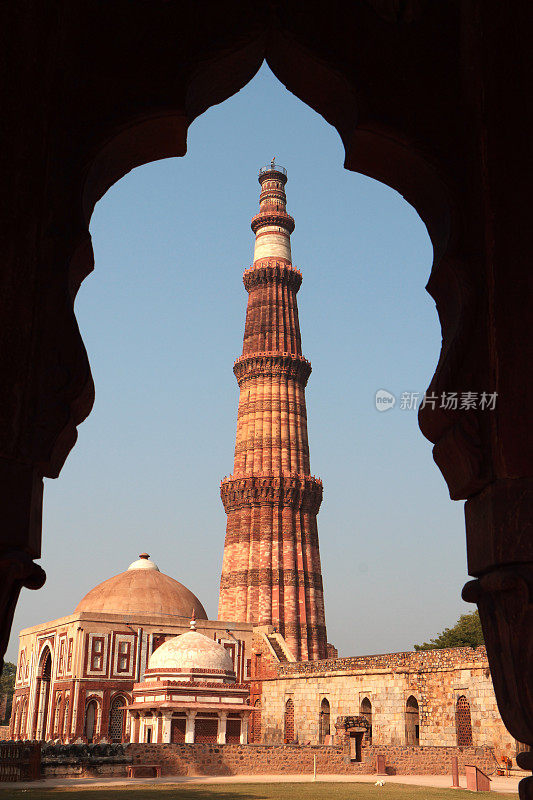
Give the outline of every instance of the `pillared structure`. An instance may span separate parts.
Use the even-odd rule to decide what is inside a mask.
[[[240,394],[233,475],[221,482],[221,497],[228,516],[218,612],[219,617],[277,627],[296,660],[326,658],[326,634],[322,582],[316,517],[322,500],[322,482],[310,474],[306,414],[305,389],[312,367],[302,354],[296,295],[302,280],[301,272],[292,266],[290,236],[294,228],[294,220],[286,211],[286,170],[273,162],[260,170],[260,211],[252,218],[251,227],[256,236],[253,266],[244,272],[244,285],[249,294],[242,355],[235,363],[234,370],[240,389]]]

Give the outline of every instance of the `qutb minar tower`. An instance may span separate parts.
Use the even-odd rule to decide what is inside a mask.
[[[261,169],[258,176],[261,185],[259,213],[252,218],[251,227],[256,236],[253,266],[244,272],[244,285],[249,294],[242,355],[235,363],[234,370],[240,389],[236,442],[233,474],[221,483],[221,496],[228,519],[222,571],[218,617],[222,619],[274,625],[297,660],[326,658],[326,633],[317,523],[317,516],[322,498],[322,482],[310,474],[305,389],[312,365],[302,355],[296,295],[302,282],[301,272],[292,266],[290,236],[294,228],[294,220],[286,211],[286,170],[273,162]]]

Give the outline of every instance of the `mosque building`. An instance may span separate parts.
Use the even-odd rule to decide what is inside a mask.
[[[327,641],[317,522],[323,483],[310,472],[305,389],[312,367],[302,354],[296,295],[303,277],[292,264],[290,238],[295,222],[286,210],[286,170],[273,162],[259,171],[260,209],[251,221],[255,237],[254,264],[243,273],[248,299],[242,354],[233,365],[240,391],[233,474],[221,481],[221,496],[227,516],[218,616],[211,622],[198,598],[177,581],[161,572],[145,552],[124,571],[90,590],[71,615],[21,631],[10,734],[12,738],[91,742],[259,744],[299,743],[328,744],[345,740],[351,760],[360,762],[364,748],[488,747],[508,756],[521,747],[506,730],[499,715],[484,647],[339,658]]]
[[[253,627],[246,623],[209,621],[203,606],[196,596],[180,583],[162,572],[144,552],[123,572],[94,587],[78,604],[73,613],[68,616],[21,631],[10,735],[16,739],[29,739],[73,741],[128,741],[134,732],[140,713],[126,715],[125,708],[134,700],[134,689],[162,661],[157,652],[169,654],[169,642],[189,630],[191,615],[195,617],[200,639],[206,652],[222,654],[229,681],[242,686]],[[200,651],[189,652],[196,657]]]

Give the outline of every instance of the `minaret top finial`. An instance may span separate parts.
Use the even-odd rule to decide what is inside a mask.
[[[196,619],[194,607],[192,610],[190,622],[190,627],[191,631],[196,631]]]
[[[274,155],[271,161],[271,166],[273,170],[275,167],[275,158],[276,158]]]

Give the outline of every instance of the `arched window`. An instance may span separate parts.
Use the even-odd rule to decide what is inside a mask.
[[[66,738],[68,735],[68,725],[69,703],[69,698],[67,695],[65,702],[63,721],[63,738]]]
[[[26,730],[27,713],[28,699],[29,698],[25,697],[22,704],[22,716],[21,720],[20,733],[22,738],[26,738],[27,735]]]
[[[251,725],[251,741],[255,743],[261,743],[261,702],[259,699],[254,702],[254,709],[252,714]]]
[[[472,735],[472,731],[470,707],[469,703],[466,697],[463,695],[458,698],[456,706],[456,723],[457,745],[461,747],[472,746],[473,742]]]
[[[285,706],[284,729],[284,742],[294,742],[294,705],[293,701],[290,697],[286,702]]]
[[[118,694],[112,701],[110,708],[109,721],[109,736],[112,742],[121,742],[123,737],[124,715],[124,707],[127,703],[124,697]]]
[[[372,705],[369,699],[366,697],[361,701],[360,708],[360,715],[364,717],[368,723],[369,726],[367,732],[367,740],[368,744],[372,744]]]
[[[98,709],[96,700],[90,700],[86,706],[85,719],[85,724],[84,729],[86,738],[88,743],[92,743],[94,739],[96,727],[97,713]]]
[[[418,702],[415,697],[411,695],[407,700],[406,705],[406,744],[417,746],[419,745],[419,709]]]
[[[20,720],[19,703],[18,699],[13,705],[13,734],[15,739],[18,738],[20,731]]]
[[[325,737],[330,734],[330,705],[328,700],[325,698],[321,701],[319,719],[319,743],[322,744],[325,742]]]
[[[53,730],[52,734],[54,738],[58,738],[59,734],[60,713],[61,707],[62,697],[61,693],[58,693],[55,700],[55,706],[53,726]]]

